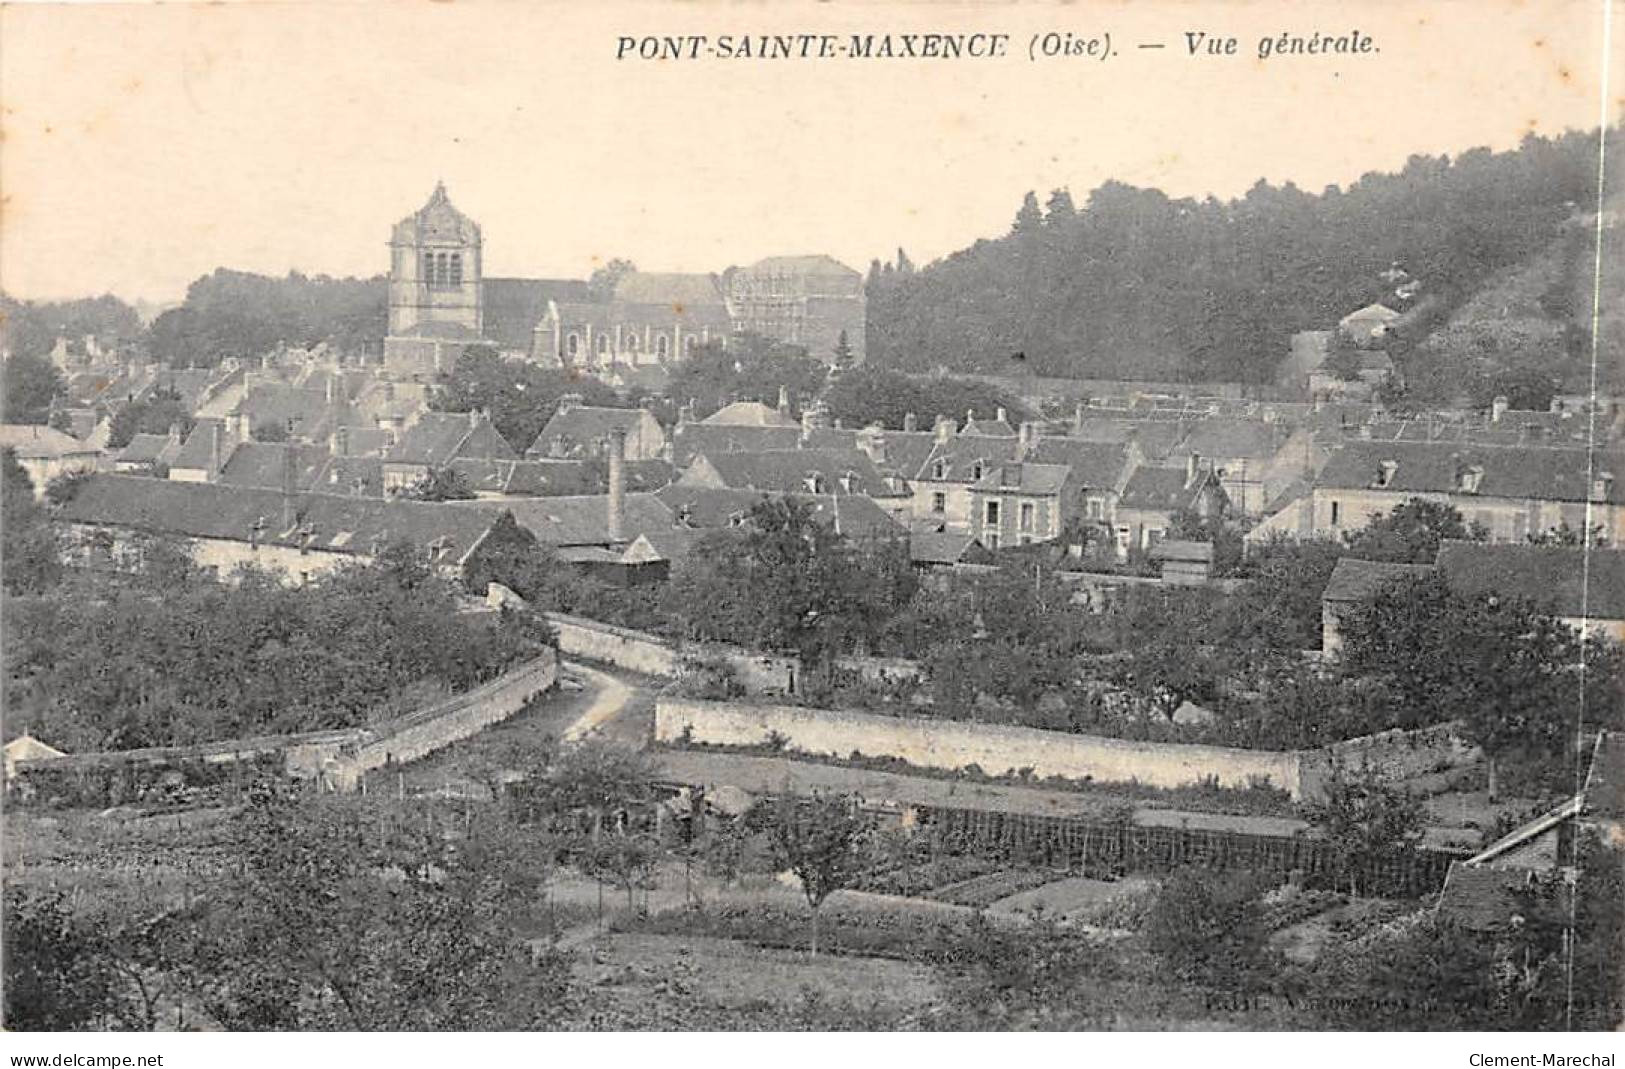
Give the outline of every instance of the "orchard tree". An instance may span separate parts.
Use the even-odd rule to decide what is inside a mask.
[[[1334,763],[1322,787],[1321,798],[1305,805],[1305,814],[1312,826],[1319,830],[1332,851],[1337,872],[1348,884],[1350,894],[1361,895],[1363,878],[1415,846],[1421,840],[1423,812],[1419,801],[1407,792],[1386,782],[1378,771],[1368,766],[1353,768]]]
[[[772,809],[770,835],[775,863],[796,874],[811,911],[811,955],[817,956],[819,916],[822,905],[832,893],[852,885],[865,868],[875,827],[874,819],[860,809],[857,796],[834,796],[815,792],[808,800],[787,795],[779,798]]]

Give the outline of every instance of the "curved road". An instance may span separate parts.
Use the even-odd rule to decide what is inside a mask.
[[[633,695],[633,689],[606,672],[572,661],[565,664],[566,670],[586,684],[596,688],[597,694],[590,706],[561,733],[563,742],[577,741],[591,734],[621,712]]]

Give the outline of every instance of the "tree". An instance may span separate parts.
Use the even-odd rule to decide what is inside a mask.
[[[56,529],[35,500],[33,482],[17,460],[13,450],[7,447],[0,451],[0,510],[5,520],[0,526],[0,583],[9,594],[37,594],[52,589],[60,579],[62,570],[60,541]]]
[[[189,408],[178,393],[172,390],[156,389],[147,395],[120,408],[111,419],[108,445],[110,449],[123,449],[137,433],[164,434],[176,431],[184,438],[196,424]]]
[[[835,368],[845,370],[852,365],[853,353],[846,329],[841,329],[836,344],[832,351],[832,363]]]
[[[1368,560],[1408,563],[1434,563],[1440,544],[1445,540],[1484,541],[1488,534],[1478,525],[1468,526],[1459,511],[1449,504],[1418,498],[1413,498],[1395,507],[1388,515],[1374,518],[1362,530],[1345,533],[1344,537],[1351,555]]]
[[[66,383],[58,370],[46,357],[16,353],[4,361],[3,380],[3,418],[5,422],[27,424],[45,424],[49,416],[51,403],[66,391]]]
[[[778,799],[772,811],[771,840],[775,862],[796,875],[811,911],[811,955],[817,956],[819,911],[829,895],[854,883],[862,871],[875,825],[872,817],[860,810],[857,797],[832,796],[816,792],[807,800],[786,795]]]
[[[465,476],[457,470],[447,467],[431,467],[427,472],[412,484],[402,490],[400,496],[406,499],[428,502],[439,502],[474,499],[476,495]]]
[[[32,889],[8,880],[4,890],[4,927],[7,947],[4,957],[4,1027],[16,1031],[76,1031],[100,1026],[113,1004],[113,980],[98,946],[94,932],[72,914],[61,891]]]
[[[593,270],[586,285],[592,300],[603,302],[607,302],[613,299],[618,285],[623,278],[637,271],[636,265],[629,260],[621,258],[615,258]]]
[[[1171,873],[1162,883],[1143,927],[1147,945],[1159,959],[1166,974],[1177,981],[1233,991],[1250,991],[1263,980],[1266,932],[1262,920],[1258,883],[1245,875],[1184,868]]]
[[[554,760],[544,762],[527,777],[518,798],[530,820],[573,821],[580,813],[589,816],[591,835],[598,838],[605,822],[628,810],[649,804],[653,800],[656,766],[650,757],[641,751],[590,736],[563,749]]]
[[[1038,915],[1029,926],[1016,930],[991,923],[981,913],[958,938],[939,969],[951,1029],[1012,1031],[1082,1029],[1102,1026],[1094,995],[1104,981],[1113,980],[1122,972],[1113,959],[1085,934],[1059,926],[1052,917]]]
[[[563,369],[546,368],[529,361],[504,359],[494,348],[484,345],[469,345],[430,397],[431,409],[447,412],[487,411],[495,429],[515,449],[522,452],[532,444],[555,412],[562,396],[575,395],[583,404],[615,407],[621,404],[612,388],[594,378]]]
[[[1305,805],[1305,817],[1319,830],[1331,849],[1339,877],[1347,880],[1351,895],[1362,894],[1362,882],[1383,864],[1413,848],[1421,840],[1423,815],[1420,802],[1405,791],[1388,784],[1377,770],[1366,765],[1355,769],[1334,763],[1323,785],[1320,799]]]
[[[538,833],[493,819],[470,825],[440,809],[372,800],[307,798],[296,802],[268,793],[251,805],[234,827],[233,866],[195,909],[201,944],[198,961],[204,1005],[215,1020],[230,1029],[457,1030],[534,1027],[557,1002],[562,962],[534,963],[517,925],[534,905],[546,843]]]

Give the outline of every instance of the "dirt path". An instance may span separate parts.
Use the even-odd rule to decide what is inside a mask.
[[[597,689],[597,694],[592,703],[562,734],[563,741],[577,741],[593,733],[620,713],[635,694],[632,688],[609,674],[576,662],[567,662],[566,671],[587,685]]]

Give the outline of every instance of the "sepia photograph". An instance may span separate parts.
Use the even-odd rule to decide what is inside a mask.
[[[946,1033],[1160,1033],[1092,1056],[1339,1065],[1614,1066],[1625,1021],[1625,231],[1625,0],[1319,0],[652,1],[0,3],[0,653],[4,656],[0,1044],[13,1067],[271,1065],[696,1055],[730,1064],[783,1056],[735,1034],[700,1047],[547,1046],[492,1033],[912,1033],[863,1054],[874,1065],[954,1056]],[[1081,1056],[975,1045],[979,1059]],[[394,1032],[387,1046],[305,1036]],[[1419,1032],[1430,1056],[1374,1043]]]

